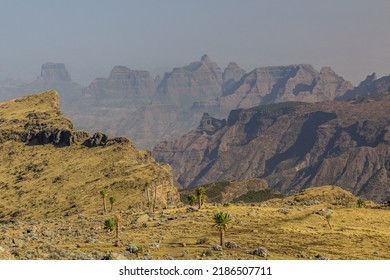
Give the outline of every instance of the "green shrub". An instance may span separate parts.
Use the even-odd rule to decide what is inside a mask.
[[[108,230],[109,231],[113,231],[116,225],[116,224],[113,218],[108,218],[110,219],[106,219],[104,222],[104,229]]]
[[[196,196],[193,194],[187,196],[187,200],[189,204],[189,205],[193,206],[194,205],[197,203],[197,196]]]
[[[366,204],[365,200],[361,199],[358,199],[357,202],[357,206],[360,208],[362,208],[366,206]]]

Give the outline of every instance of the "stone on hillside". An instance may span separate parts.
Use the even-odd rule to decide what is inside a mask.
[[[203,237],[199,239],[196,241],[196,244],[208,244],[210,241],[208,237]]]
[[[322,216],[326,216],[326,215],[334,213],[333,212],[333,210],[329,208],[325,208],[318,210],[314,211],[314,213]]]
[[[329,260],[329,258],[320,254],[319,254],[314,257],[318,260]]]
[[[139,225],[143,225],[145,223],[149,221],[150,216],[148,214],[144,214],[140,216],[139,216],[136,221],[137,224]]]
[[[96,132],[91,138],[87,139],[84,143],[85,146],[90,147],[104,146],[107,144],[108,140],[108,136],[100,132]]]
[[[191,207],[187,207],[186,210],[187,213],[197,212],[199,210],[197,208]]]
[[[127,251],[132,254],[136,254],[140,252],[143,249],[138,246],[133,244],[130,244],[126,246],[126,251]]]
[[[231,241],[227,241],[226,243],[225,241],[225,247],[231,249],[241,248],[240,247],[237,243]]]
[[[246,252],[249,254],[256,255],[254,256],[259,256],[265,258],[269,256],[270,256],[270,255],[267,249],[263,247],[259,247],[253,250],[247,250]]]

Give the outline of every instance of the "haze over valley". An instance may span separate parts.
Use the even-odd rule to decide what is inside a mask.
[[[88,1],[76,4],[54,1],[36,1],[23,4],[6,2],[0,12],[2,44],[0,52],[0,259],[127,259],[131,260],[168,259],[389,259],[390,216],[390,41],[387,35],[390,7],[387,1],[348,1],[319,3],[303,0],[287,3],[283,1],[199,1],[188,3],[181,1]]]

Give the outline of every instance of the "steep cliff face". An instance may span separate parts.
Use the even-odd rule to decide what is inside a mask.
[[[335,73],[330,67],[323,67],[319,73],[310,65],[292,65],[290,66],[284,66],[257,68],[247,74],[236,84],[223,92],[222,97],[218,100],[223,108],[248,108],[254,105],[293,101],[315,102],[330,101],[336,97],[342,95],[348,90],[353,88],[352,84],[346,81]]]
[[[195,101],[211,99],[220,96],[222,85],[222,71],[216,63],[211,61],[207,55],[204,55],[201,59],[201,61],[193,62],[186,66],[172,69],[173,71],[165,74],[163,79],[158,87],[154,97],[155,102],[161,102],[165,103],[167,102],[189,107]]]
[[[373,99],[380,97],[375,95],[380,95],[383,93],[390,93],[390,75],[382,77],[378,79],[375,72],[372,74],[367,76],[365,80],[363,81],[356,87],[352,90],[347,91],[344,95],[337,98],[337,100],[342,100],[359,99],[368,97]]]
[[[244,69],[240,68],[235,62],[230,62],[223,72],[222,79],[223,79],[222,90],[223,92],[231,89],[243,76],[246,73]]]
[[[101,209],[99,191],[104,188],[108,190],[111,196],[117,196],[117,209],[127,210],[130,202],[145,206],[149,198],[148,194],[153,191],[152,199],[157,201],[157,207],[163,207],[178,202],[178,191],[173,185],[171,169],[168,165],[156,163],[149,151],[138,151],[127,138],[117,138],[109,139],[105,134],[98,132],[91,136],[87,132],[75,130],[71,121],[61,113],[58,94],[55,90],[42,93],[0,103],[0,190],[3,195],[1,207],[1,218],[6,220],[19,219],[54,217],[61,216],[65,214],[90,213],[95,213]]]
[[[68,113],[70,110],[73,104],[77,104],[80,100],[83,86],[73,81],[69,72],[63,63],[54,63],[46,63],[42,65],[40,74],[34,81],[27,83],[17,83],[3,91],[0,89],[0,100],[7,100],[33,93],[46,91],[55,89],[60,92],[62,103],[61,101],[62,110]]]
[[[37,80],[40,80],[46,82],[55,82],[59,81],[64,82],[69,82],[71,81],[71,77],[64,64],[62,63],[46,63],[42,65],[41,73]]]
[[[174,170],[175,178],[184,187],[220,181],[245,179],[259,177],[266,179],[270,185],[283,193],[292,193],[311,186],[330,184],[338,185],[358,195],[378,201],[389,199],[390,194],[388,174],[390,170],[390,102],[384,100],[361,103],[348,103],[344,102],[307,104],[298,102],[263,105],[255,108],[235,110],[230,113],[226,126],[217,127],[210,133],[201,126],[176,140],[162,142],[155,147],[153,154],[160,161],[171,163]]]
[[[126,101],[129,103],[133,103],[142,100],[148,100],[153,94],[156,89],[156,85],[155,81],[147,71],[131,70],[124,66],[115,66],[112,70],[108,78],[96,78],[88,87],[83,90],[83,94],[88,97],[92,97],[98,101],[104,101],[105,99],[114,100],[121,102]],[[112,105],[116,105],[115,101]]]
[[[130,137],[138,147],[151,149],[157,142],[180,136],[197,126],[205,111],[217,118],[226,118],[232,109],[243,108],[249,108],[256,105],[288,101],[296,101],[317,102],[331,99],[342,94],[353,86],[334,73],[330,68],[324,68],[319,72],[309,65],[297,65],[259,68],[247,73],[234,62],[229,63],[222,74],[220,67],[205,54],[200,61],[193,62],[186,66],[174,68],[171,72],[166,73],[163,79],[152,78],[147,71],[131,70],[124,66],[117,66],[113,68],[108,78],[100,78],[96,79],[80,93],[81,89],[69,88],[74,82],[38,83],[37,89],[59,88],[62,92],[63,108],[66,113],[71,116],[77,126],[90,132],[101,130],[113,136],[125,136]]]

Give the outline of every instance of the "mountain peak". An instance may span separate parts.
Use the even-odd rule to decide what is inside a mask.
[[[39,79],[46,82],[59,82],[57,81],[64,82],[69,82],[71,81],[71,77],[64,64],[62,63],[55,63],[49,62],[51,63],[46,63],[42,65],[41,69],[41,73],[38,79]]]
[[[201,61],[206,62],[210,62],[211,61],[208,55],[206,54],[205,54],[201,57]]]

